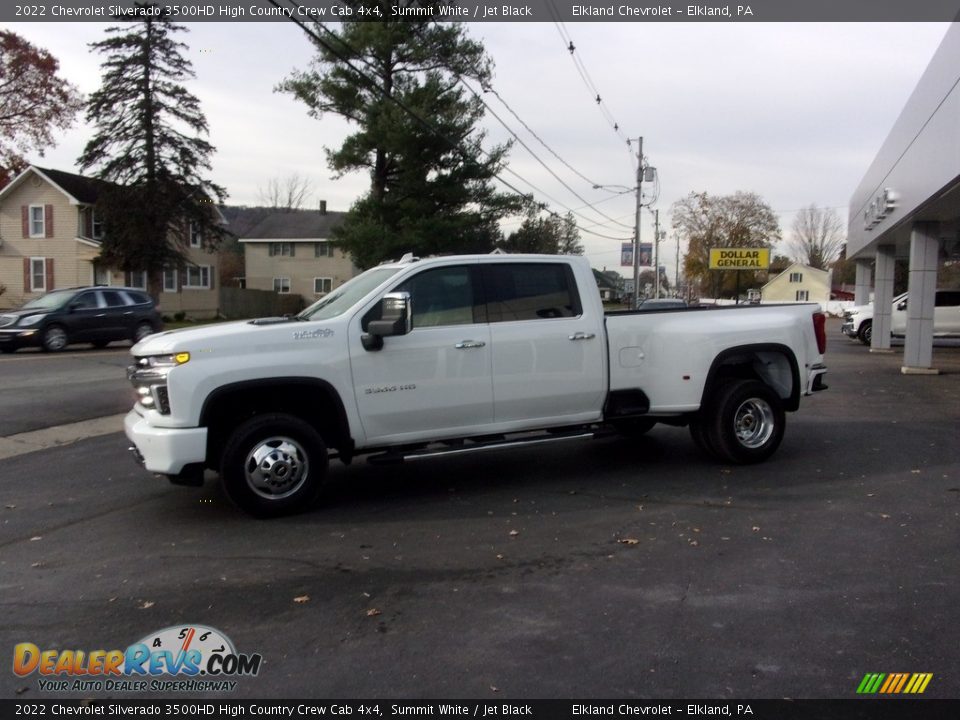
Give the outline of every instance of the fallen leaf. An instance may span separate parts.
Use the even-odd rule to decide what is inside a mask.
[[[298,597],[293,598],[293,602],[299,604],[303,604],[309,601],[310,599],[309,595],[296,596]]]
[[[760,531],[760,527],[758,526],[753,526],[752,529],[753,532],[758,532]]]
[[[154,606],[156,602],[150,601],[144,601],[143,604],[137,609],[148,609]]]
[[[495,692],[499,692],[499,690],[496,686],[492,686],[491,684],[490,689],[491,691]]]
[[[689,545],[693,547],[697,547],[699,545],[698,541],[694,540],[690,540],[689,543]]]
[[[911,472],[913,474],[920,474],[922,470],[918,469],[912,469]]]
[[[30,541],[38,541],[43,539],[42,536],[34,536],[30,538]]]
[[[515,530],[510,530],[509,533],[510,536],[515,536],[519,535],[519,531]]]
[[[880,516],[883,519],[889,519],[891,516],[889,514],[881,513]]]
[[[8,504],[4,507],[7,509],[15,509],[17,506],[14,504]]]
[[[366,611],[366,617],[372,617],[381,615],[382,611],[376,608],[371,608]]]
[[[496,555],[496,559],[501,560],[503,560],[505,555],[497,553],[499,554]]]
[[[639,544],[639,540],[635,538],[622,538],[617,541],[618,543],[628,545],[635,545]]]
[[[32,563],[31,566],[33,568],[38,568],[42,566],[42,562],[34,562],[36,563]]]

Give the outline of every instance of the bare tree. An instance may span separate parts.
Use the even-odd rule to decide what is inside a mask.
[[[814,203],[798,211],[792,226],[792,235],[789,245],[794,260],[818,269],[828,269],[830,265],[839,255],[846,242],[845,228],[837,213],[831,208],[818,208]]]
[[[312,182],[308,179],[295,172],[284,177],[273,178],[268,181],[266,187],[259,187],[259,198],[262,205],[285,211],[301,209],[312,191]]]

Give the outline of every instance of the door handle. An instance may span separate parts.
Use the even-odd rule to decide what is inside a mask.
[[[577,332],[569,336],[569,340],[574,341],[594,339],[595,335],[594,333],[582,332]]]
[[[485,342],[479,341],[465,340],[455,344],[455,348],[460,349],[480,348],[485,346]]]

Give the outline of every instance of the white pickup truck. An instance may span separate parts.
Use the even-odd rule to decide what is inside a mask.
[[[205,469],[218,471],[228,495],[244,510],[265,517],[306,508],[317,496],[332,457],[347,463],[362,453],[383,461],[593,436],[612,430],[630,435],[644,433],[656,423],[688,425],[698,446],[725,462],[746,463],[767,459],[782,441],[786,411],[797,411],[802,396],[824,388],[825,319],[817,305],[804,304],[605,313],[588,261],[570,256],[484,255],[400,260],[365,271],[294,317],[243,321],[152,335],[131,348],[135,363],[127,372],[139,398],[124,423],[135,457],[150,471],[166,475],[177,484],[201,484]]]

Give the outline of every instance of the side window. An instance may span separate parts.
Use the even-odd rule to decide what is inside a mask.
[[[97,293],[91,292],[86,292],[79,295],[71,302],[71,306],[80,309],[94,309],[98,307],[98,302]]]
[[[472,272],[470,266],[452,266],[428,270],[416,275],[394,289],[398,292],[409,292],[411,296],[412,324],[414,329],[428,327],[470,324],[484,321],[482,306],[477,301]]]
[[[127,304],[120,292],[109,290],[107,291],[102,291],[102,295],[105,300],[107,307],[111,308],[124,306]]]
[[[960,306],[960,291],[938,291],[936,294],[935,307],[955,307]]]
[[[488,297],[489,322],[502,322],[570,317],[578,316],[583,312],[572,273],[567,265],[556,263],[497,263],[486,266],[485,284]]]

